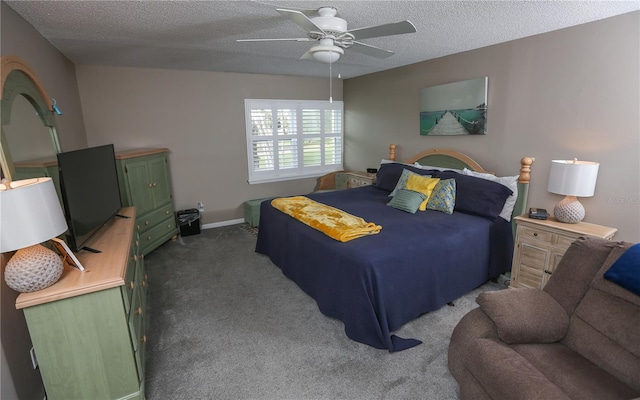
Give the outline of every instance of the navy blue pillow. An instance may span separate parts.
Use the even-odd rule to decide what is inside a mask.
[[[386,164],[381,164],[376,176],[376,182],[375,186],[379,188],[390,192],[394,190],[397,183],[401,176],[404,169],[407,169],[420,175],[431,175],[435,170],[427,170],[401,163],[384,163]]]
[[[623,253],[604,274],[604,278],[611,281],[628,290],[640,296],[640,243],[639,243],[632,246]]]
[[[505,201],[513,192],[508,188],[500,183],[462,174],[452,171],[432,171],[431,175],[435,178],[446,179],[455,179],[456,185],[456,195],[454,211],[458,211],[481,216],[491,219],[497,218],[502,211]]]

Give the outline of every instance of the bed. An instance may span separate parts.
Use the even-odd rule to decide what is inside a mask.
[[[418,339],[398,337],[392,333],[401,326],[427,312],[436,310],[510,269],[513,250],[513,223],[500,216],[508,199],[513,205],[512,215],[522,214],[526,206],[530,168],[533,158],[522,158],[519,174],[512,177],[493,178],[476,161],[461,153],[446,149],[430,149],[402,162],[395,161],[395,146],[391,145],[388,162],[380,164],[375,185],[336,191],[316,192],[306,195],[310,199],[334,207],[382,226],[380,233],[342,243],[276,209],[266,200],[261,205],[256,252],[264,254],[306,293],[315,299],[322,314],[343,321],[347,336],[355,341],[392,352],[410,348],[421,343]],[[387,205],[394,197],[389,196],[403,176],[438,177],[441,181],[454,179],[456,187],[455,207],[451,214],[431,209],[413,214]],[[497,179],[516,179],[517,190],[509,190],[505,184]]]

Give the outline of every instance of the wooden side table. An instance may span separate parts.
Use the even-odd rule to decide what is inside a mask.
[[[561,223],[551,217],[546,220],[538,220],[529,218],[524,215],[514,217],[517,225],[510,287],[516,288],[520,287],[541,288],[545,286],[565,252],[573,241],[582,236],[593,236],[610,240],[618,232],[616,228],[581,222],[576,224]]]
[[[364,172],[347,172],[347,188],[353,188],[357,187],[373,185],[375,181],[375,176],[370,176]]]

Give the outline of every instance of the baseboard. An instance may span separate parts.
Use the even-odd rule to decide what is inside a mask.
[[[241,219],[237,219],[224,221],[212,223],[204,224],[200,227],[203,229],[208,229],[226,226],[239,224],[244,223],[244,218],[239,218]]]

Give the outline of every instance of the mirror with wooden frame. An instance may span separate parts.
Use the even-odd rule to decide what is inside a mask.
[[[58,180],[56,156],[61,150],[57,134],[53,109],[51,100],[36,74],[26,62],[15,56],[3,56],[0,61],[1,94],[0,103],[1,122],[0,141],[0,164],[2,176],[14,180],[45,176],[53,177],[54,184],[58,187]]]

